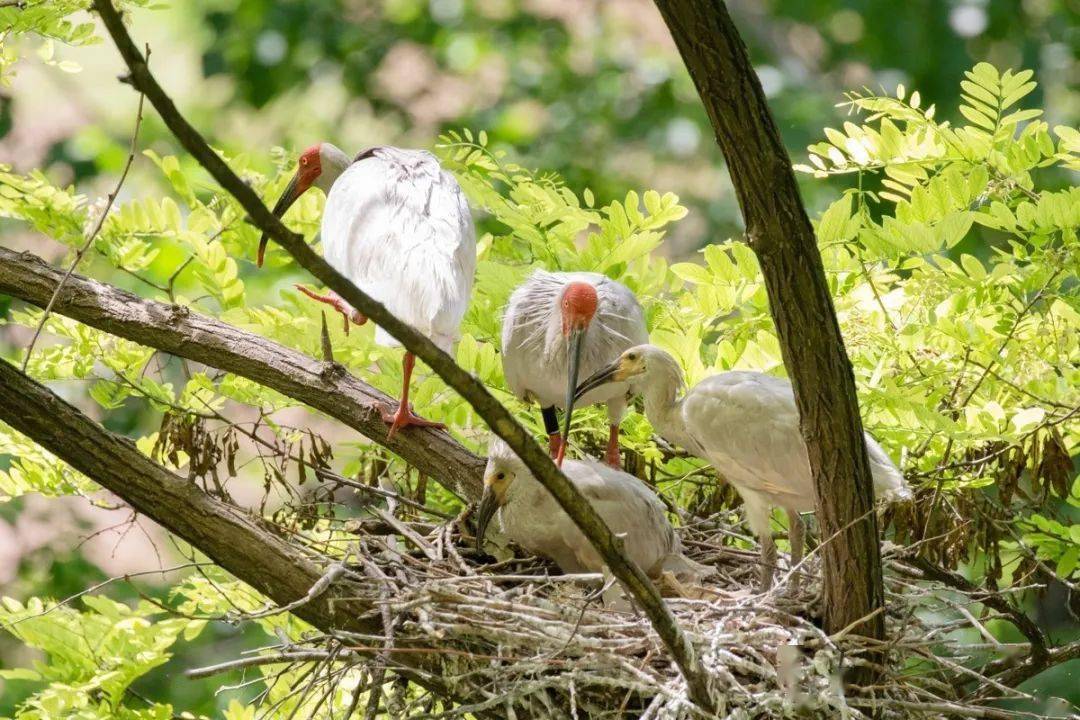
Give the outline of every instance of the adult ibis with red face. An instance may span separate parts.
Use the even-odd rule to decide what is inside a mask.
[[[448,353],[460,335],[460,324],[470,299],[476,265],[476,238],[468,203],[459,185],[430,152],[392,147],[374,147],[352,157],[325,141],[309,148],[300,155],[297,171],[272,211],[280,218],[304,192],[315,186],[327,194],[321,228],[322,247],[327,262],[364,292],[384,305],[393,315],[422,333]],[[414,414],[409,403],[409,388],[416,357],[407,351],[403,358],[403,384],[398,408],[383,408],[383,418],[390,424],[389,438],[408,425],[443,427]],[[296,287],[313,299],[329,304],[343,315],[347,332],[349,323],[363,324],[367,319],[332,291],[322,294],[302,286]],[[401,345],[381,328],[376,328],[376,341],[383,346]],[[260,242],[257,261],[261,267],[268,239],[264,235]]]
[[[603,275],[589,272],[551,272],[537,270],[513,292],[504,316],[502,334],[502,364],[508,386],[518,398],[540,404],[552,456],[561,464],[566,447],[579,375],[587,376],[616,359],[623,350],[648,341],[648,335],[642,308],[632,291],[622,284]],[[616,383],[602,387],[579,398],[581,404],[606,403],[609,419],[609,437],[605,459],[610,466],[619,467],[618,427],[626,410],[628,385]],[[555,407],[564,408],[563,428],[560,433]]]

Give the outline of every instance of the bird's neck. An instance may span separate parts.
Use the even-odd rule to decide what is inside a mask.
[[[646,416],[656,431],[667,439],[669,434],[682,434],[682,424],[681,415],[679,411],[681,402],[678,398],[678,392],[681,386],[680,378],[662,376],[653,381],[643,383],[642,394]]]
[[[352,159],[337,147],[324,143],[321,155],[321,172],[314,184],[328,194],[332,186],[352,163]]]

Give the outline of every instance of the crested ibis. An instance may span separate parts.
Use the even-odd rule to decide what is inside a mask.
[[[795,568],[802,560],[804,530],[800,513],[814,511],[815,493],[807,447],[801,434],[792,384],[786,379],[749,371],[731,371],[708,377],[678,397],[685,384],[682,370],[670,353],[649,344],[627,349],[617,360],[593,374],[579,385],[576,392],[581,396],[608,383],[629,383],[632,393],[643,395],[646,417],[663,438],[710,462],[735,488],[743,500],[748,523],[760,542],[762,559],[761,584],[764,590],[771,587],[777,550],[771,534],[770,519],[772,508],[784,508],[790,520],[791,564]],[[911,496],[903,476],[877,442],[867,434],[865,438],[875,491],[879,499],[901,499]]]
[[[508,386],[519,399],[540,404],[551,453],[561,463],[564,454],[574,405],[578,401],[587,404],[606,403],[610,425],[606,461],[615,468],[619,466],[618,429],[626,408],[626,386],[621,383],[600,388],[574,399],[579,373],[588,374],[614,360],[624,349],[648,341],[648,334],[642,309],[634,294],[625,286],[601,274],[585,272],[549,272],[537,270],[513,292],[504,316],[502,335],[502,363]],[[560,434],[555,407],[564,408],[563,430]]]
[[[552,559],[564,573],[601,573],[605,566],[601,557],[548,491],[532,476],[523,463],[503,441],[494,438],[489,448],[489,457],[484,476],[484,489],[477,511],[477,549],[481,548],[490,521],[496,515],[506,536],[529,552]],[[566,460],[562,471],[592,505],[614,534],[622,536],[626,555],[655,580],[663,573],[670,573],[681,583],[696,583],[715,571],[688,558],[683,554],[681,541],[666,517],[664,503],[637,477],[592,460]]]
[[[327,193],[321,228],[324,255],[328,263],[371,297],[383,304],[393,315],[423,333],[447,353],[459,337],[459,325],[469,303],[476,264],[475,234],[468,203],[459,185],[430,152],[390,147],[372,147],[352,158],[330,143],[322,142],[307,149],[300,156],[297,171],[272,211],[279,217],[313,185]],[[393,437],[399,429],[410,425],[444,427],[415,415],[409,403],[409,386],[416,358],[411,352],[404,352],[402,396],[396,410],[384,406],[383,419],[390,424],[388,437]],[[350,321],[361,325],[367,319],[332,291],[324,295],[298,285],[298,289],[313,299],[329,304],[343,315],[347,332]],[[377,327],[376,342],[385,346],[401,345],[391,335]],[[259,244],[257,263],[262,266],[267,239],[264,234]]]

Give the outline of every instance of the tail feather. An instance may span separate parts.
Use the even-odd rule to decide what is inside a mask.
[[[881,447],[874,439],[866,435],[867,450],[873,478],[876,500],[887,502],[893,502],[910,499],[912,493],[903,475]]]

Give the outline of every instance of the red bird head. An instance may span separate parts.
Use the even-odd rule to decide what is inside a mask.
[[[562,433],[562,441],[557,454],[556,461],[560,468],[568,441],[574,405],[574,394],[577,384],[585,334],[596,312],[598,305],[598,295],[594,286],[586,282],[572,282],[567,284],[562,293],[560,304],[563,334],[567,342],[567,389],[564,407],[564,423]]]
[[[310,146],[300,155],[297,169],[286,189],[273,208],[273,214],[280,218],[296,200],[315,184],[328,193],[332,185],[351,163],[352,159],[332,144],[323,142]],[[268,237],[264,234],[260,241],[257,258],[257,266],[262,266]]]
[[[570,282],[563,290],[560,306],[563,332],[564,336],[569,336],[573,330],[585,330],[591,322],[596,312],[598,305],[598,296],[594,286],[586,282]]]

